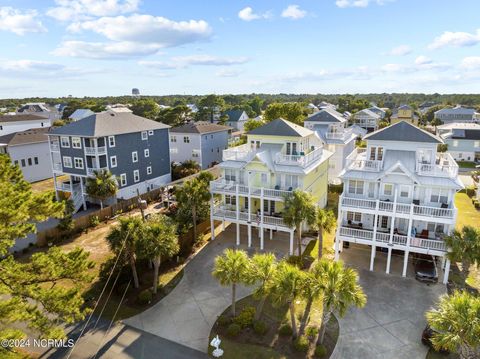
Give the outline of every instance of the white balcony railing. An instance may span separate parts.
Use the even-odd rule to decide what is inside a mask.
[[[263,218],[263,223],[261,221],[261,216],[254,213],[250,213],[250,223],[258,225],[258,226],[262,224],[273,226],[289,228],[284,222],[281,217],[277,217],[264,215]],[[235,220],[237,219],[237,215],[236,211],[220,206],[215,206],[213,210],[213,216],[218,218],[218,217],[229,220],[227,219]],[[249,214],[246,212],[239,212],[239,221],[248,221]]]
[[[260,187],[249,186],[244,184],[237,183],[233,181],[226,181],[222,178],[215,180],[210,182],[210,189],[212,193],[221,193],[236,194],[238,185],[238,194],[244,196],[248,195],[256,197],[261,197],[262,192],[262,188]],[[263,187],[263,197],[268,199],[269,198],[283,199],[287,196],[293,192],[283,189],[275,189]]]
[[[278,153],[276,154],[275,161],[277,164],[286,165],[298,165],[302,167],[307,167],[312,164],[318,161],[322,156],[323,152],[323,148],[319,147],[305,155],[289,155]]]
[[[98,147],[85,147],[85,154],[88,155],[98,155],[105,154],[106,152],[106,147],[104,146],[100,146]]]
[[[251,160],[254,156],[256,151],[248,144],[244,144],[244,145],[237,146],[223,151],[223,161],[231,160],[236,161],[247,161]]]
[[[366,156],[366,150],[362,148],[356,148],[347,158],[346,166],[348,169],[355,170],[372,171],[376,172],[380,171],[383,167],[383,161],[375,160],[368,160]]]

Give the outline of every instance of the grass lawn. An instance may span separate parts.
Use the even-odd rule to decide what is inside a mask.
[[[35,182],[31,184],[33,192],[39,192],[54,191],[54,183],[53,178],[49,178],[44,180]],[[57,177],[57,183],[68,179],[68,176],[59,176],[61,177]]]
[[[469,168],[473,169],[477,167],[475,166],[478,165],[474,162],[461,161],[457,161],[458,166],[461,168]]]

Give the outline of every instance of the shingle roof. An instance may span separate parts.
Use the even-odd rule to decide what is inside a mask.
[[[466,108],[458,105],[459,106],[457,106],[453,108],[444,108],[434,112],[435,115],[440,114],[459,114],[472,115],[475,113],[475,109],[470,108]]]
[[[364,114],[376,119],[380,119],[381,116],[374,112],[368,109],[364,109],[359,111],[353,116],[357,116],[359,114]]]
[[[245,111],[237,109],[238,110],[229,110],[224,112],[225,115],[228,115],[228,121],[236,122],[240,120],[240,118]]]
[[[46,121],[47,119],[44,117],[36,115],[30,114],[17,114],[15,115],[4,115],[0,116],[0,122],[14,122],[31,121],[35,121],[42,120]]]
[[[309,116],[305,121],[326,122],[345,122],[346,118],[340,113],[332,108],[327,108],[320,110],[320,111]]]
[[[268,123],[247,133],[250,135],[261,135],[282,136],[305,137],[314,133],[310,130],[283,119],[279,118]]]
[[[212,123],[208,122],[204,122],[192,122],[179,126],[170,129],[170,133],[198,133],[196,134],[210,133],[223,131],[227,131],[231,129],[231,127]]]
[[[80,120],[55,129],[50,132],[50,134],[57,135],[70,135],[90,137],[97,137],[122,134],[139,132],[143,131],[169,128],[171,126],[129,113],[119,113],[107,110],[87,117]]]
[[[79,120],[94,114],[94,112],[89,109],[76,109],[69,117],[69,118],[75,120]]]
[[[480,130],[478,129],[464,129],[460,130],[453,130],[453,132],[451,136],[452,139],[456,139],[475,140],[480,140]]]
[[[31,129],[24,131],[17,132],[2,136],[0,136],[0,144],[5,144],[9,146],[12,146],[26,144],[47,142],[48,138],[46,135],[51,128],[47,127],[45,128]]]
[[[377,140],[394,141],[417,142],[438,143],[442,143],[442,140],[436,136],[409,123],[405,121],[401,121],[397,123],[376,131],[364,137],[364,140]]]
[[[404,104],[400,106],[399,105],[398,109],[407,110],[413,110],[411,109],[413,108],[408,105]]]

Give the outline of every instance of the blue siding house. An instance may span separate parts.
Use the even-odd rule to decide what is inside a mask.
[[[137,190],[141,193],[160,187],[171,181],[169,145],[169,126],[126,112],[117,112],[108,110],[90,116],[53,130],[48,134],[55,189],[58,197],[58,191],[70,193],[70,198],[74,201],[76,211],[82,206],[86,207],[86,201],[95,202],[94,198],[89,198],[86,192],[86,179],[94,175],[94,170],[108,169],[117,179],[119,187],[116,198],[128,199],[137,195]],[[68,175],[68,180],[63,182],[59,181],[58,176]]]

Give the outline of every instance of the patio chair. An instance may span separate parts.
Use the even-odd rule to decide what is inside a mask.
[[[444,203],[442,203],[440,208],[444,209],[448,209],[448,204]]]
[[[274,189],[276,190],[280,190],[280,186],[279,185],[275,185]]]
[[[425,229],[424,231],[423,229],[419,237],[423,239],[428,239],[429,237],[429,231]]]
[[[420,204],[420,200],[413,200],[413,202],[412,200],[413,204],[419,206]]]

